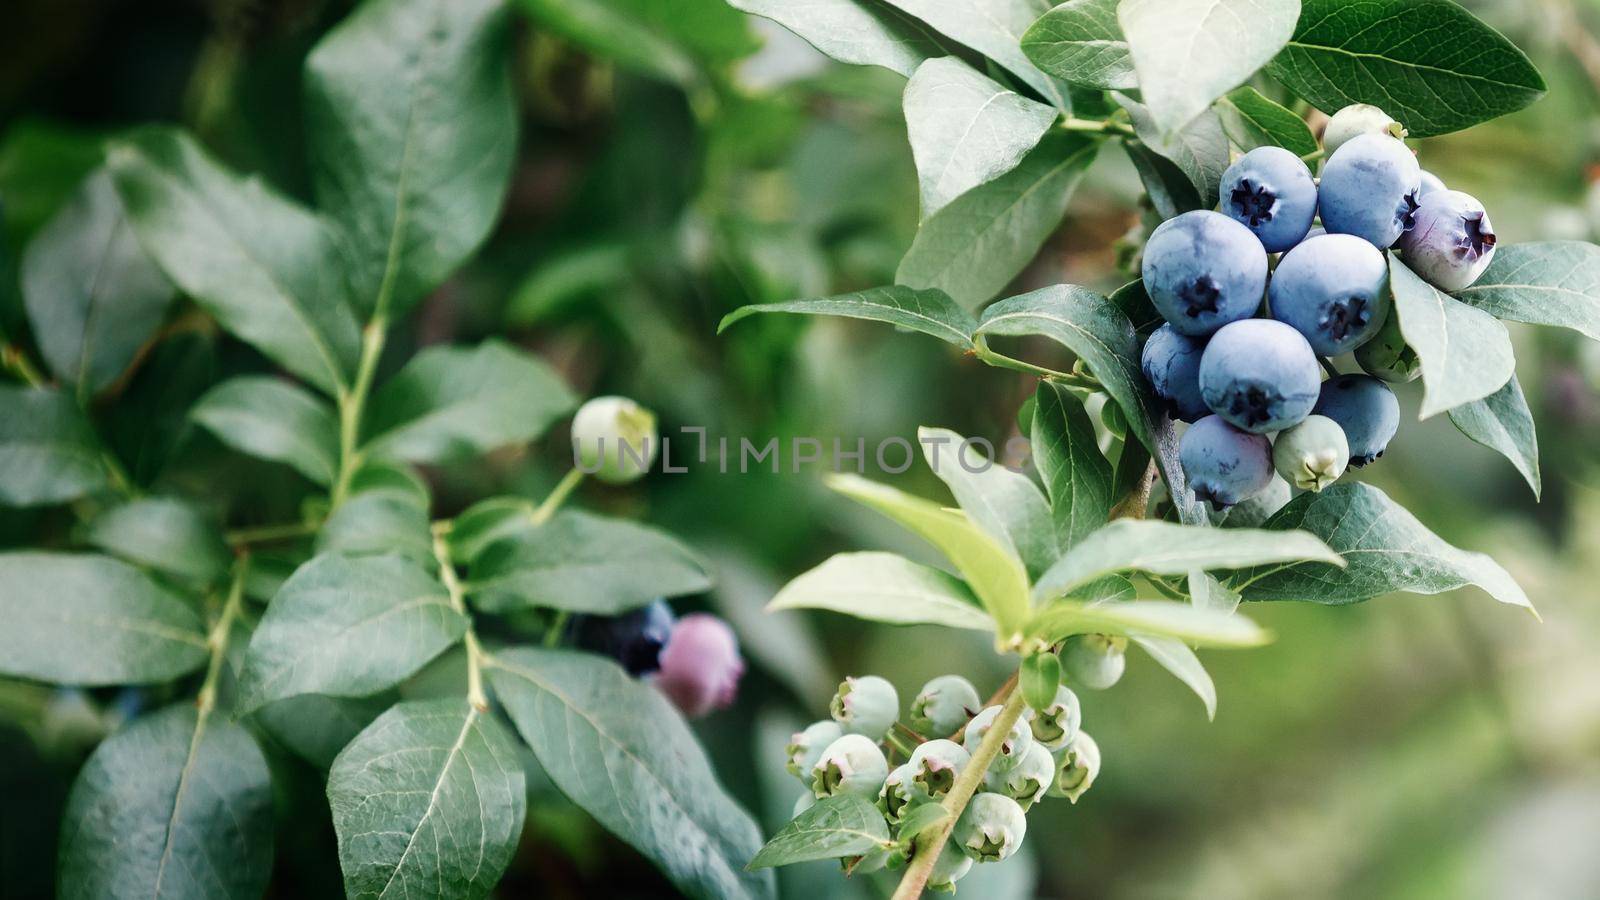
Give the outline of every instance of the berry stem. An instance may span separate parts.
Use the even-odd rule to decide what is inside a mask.
[[[530,514],[533,525],[538,526],[548,521],[583,480],[586,474],[574,467],[567,472],[541,503]]]
[[[930,829],[919,836],[914,843],[911,860],[891,900],[913,900],[920,897],[956,822],[978,788],[1014,724],[1019,720],[1025,706],[1021,692],[1016,690],[1017,676],[1013,675],[1002,688],[1004,701],[998,714],[978,747],[942,802],[949,815],[942,825]]]
[[[1034,365],[991,350],[981,336],[976,339],[972,354],[982,361],[991,366],[1023,372],[1072,387],[1093,391],[1102,388],[1098,380],[1087,374],[1067,373]]]
[[[1059,127],[1067,131],[1103,134],[1114,134],[1132,137],[1137,136],[1133,127],[1125,123],[1108,120],[1098,120],[1067,117],[1060,123]]]
[[[201,720],[215,708],[217,689],[222,667],[227,651],[233,623],[240,611],[250,560],[248,553],[241,553],[235,560],[233,576],[227,597],[219,616],[207,638],[210,659],[205,677],[198,694],[197,703]]]
[[[318,529],[321,523],[297,522],[232,530],[226,533],[225,539],[228,544],[237,547],[253,544],[278,542],[313,535]]]
[[[1328,374],[1330,378],[1337,378],[1342,374],[1329,358],[1319,356],[1318,359],[1323,368]]]
[[[31,387],[44,387],[48,382],[21,348],[10,343],[0,344],[0,367],[10,371]]]
[[[331,495],[332,506],[337,507],[345,498],[355,471],[363,461],[357,445],[366,403],[375,378],[377,363],[386,341],[386,320],[381,310],[367,323],[362,332],[361,352],[354,384],[348,391],[341,392],[338,398],[340,425],[340,453],[338,473]]]
[[[440,570],[441,580],[447,591],[452,607],[469,621],[463,639],[467,654],[467,701],[478,711],[487,712],[489,707],[483,687],[482,670],[486,655],[478,641],[464,602],[464,591],[451,558],[445,537],[448,529],[436,525],[433,529],[433,551]]]
[[[912,741],[917,745],[927,742],[928,739],[915,730],[900,722],[896,722],[893,727],[896,730],[903,736]]]

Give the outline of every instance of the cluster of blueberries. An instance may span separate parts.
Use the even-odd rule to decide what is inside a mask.
[[[829,705],[831,716],[794,734],[787,748],[787,769],[807,787],[795,804],[794,815],[798,816],[822,798],[850,793],[874,801],[894,836],[916,807],[944,801],[1002,711],[998,704],[985,707],[972,683],[959,675],[943,675],[926,683],[912,701],[906,721],[899,721],[899,697],[892,683],[878,676],[846,677]],[[1100,751],[1094,740],[1082,730],[1079,698],[1067,686],[1059,686],[1053,700],[1041,709],[1027,708],[1007,733],[977,790],[959,816],[926,884],[933,890],[950,891],[975,863],[1003,861],[1017,851],[1026,833],[1026,811],[1046,796],[1064,797],[1075,803],[1089,788],[1100,770]],[[1096,643],[1070,642],[1063,657],[1068,669],[1092,688],[1109,687],[1120,676],[1123,666],[1121,639],[1094,636]],[[849,872],[860,873],[904,865],[907,859],[904,845],[845,861]],[[905,759],[891,768],[892,758]]]
[[[1398,124],[1376,107],[1357,105],[1333,115],[1324,133],[1325,161],[1318,181],[1299,156],[1270,145],[1247,152],[1224,173],[1217,210],[1186,212],[1157,226],[1145,247],[1141,268],[1145,290],[1166,323],[1149,338],[1141,357],[1145,377],[1177,419],[1191,423],[1180,443],[1181,462],[1195,496],[1221,510],[1267,490],[1276,472],[1297,488],[1319,491],[1342,476],[1347,465],[1362,466],[1381,456],[1399,426],[1399,405],[1388,383],[1407,382],[1421,374],[1415,353],[1405,345],[1393,307],[1386,250],[1398,250],[1408,268],[1443,292],[1469,287],[1489,265],[1497,240],[1482,204],[1421,169]],[[1365,374],[1339,374],[1323,382],[1320,361],[1352,352]]]
[[[678,619],[664,599],[658,599],[646,606],[615,617],[581,615],[571,618],[568,637],[573,646],[615,659],[635,678],[649,679],[686,716],[699,717],[733,703],[744,667],[735,634],[726,622],[711,614],[693,613]]]

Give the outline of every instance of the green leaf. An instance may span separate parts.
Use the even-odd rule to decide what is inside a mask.
[[[790,609],[821,609],[894,625],[929,624],[988,632],[995,631],[994,621],[985,613],[969,588],[958,578],[891,553],[861,552],[836,554],[818,566],[788,582],[766,607],[770,611]]]
[[[199,668],[207,660],[206,636],[200,619],[184,601],[129,565],[105,556],[24,551],[0,553],[0,609],[5,610],[5,627],[0,629],[0,674],[72,685],[134,684],[167,681]]]
[[[339,753],[366,727],[397,701],[395,692],[385,692],[372,697],[342,698],[313,694],[303,694],[270,703],[255,711],[253,719],[277,741],[325,773]],[[252,567],[258,562],[253,558]]]
[[[1048,643],[1055,643],[1074,635],[1091,633],[1169,637],[1197,645],[1240,648],[1260,646],[1271,639],[1271,635],[1242,615],[1200,609],[1189,604],[1169,601],[1136,600],[1124,602],[1105,602],[1088,604],[1072,601],[1059,601],[1036,611],[1027,628],[1027,633]]]
[[[1117,19],[1118,0],[1071,0],[1052,9],[1034,22],[1022,36],[1021,48],[1030,60],[1043,71],[1069,82],[1104,89],[1129,90],[1138,85],[1127,43]]]
[[[327,402],[284,380],[263,376],[243,376],[230,379],[211,389],[193,407],[190,416],[225,444],[248,455],[289,465],[318,485],[327,486],[333,482],[339,461],[339,428],[335,412]]]
[[[559,376],[538,359],[496,338],[474,347],[435,347],[422,351],[376,392],[368,412],[366,449],[370,452],[422,463],[433,463],[477,455],[504,445],[532,441],[575,406],[575,398]]]
[[[203,714],[191,703],[179,703],[134,720],[99,745],[82,768],[67,799],[60,840],[58,896],[65,898],[144,897],[248,900],[264,895],[273,868],[273,795],[269,770],[259,747],[243,728],[214,713]]]
[[[330,514],[318,534],[315,547],[318,554],[338,553],[349,556],[379,555],[392,552],[413,562],[431,567],[434,561],[431,532],[426,508],[420,507],[409,497],[392,490],[380,490],[356,494],[342,503]]]
[[[666,533],[631,522],[567,510],[541,526],[491,544],[473,560],[467,591],[477,607],[494,613],[539,606],[602,615],[616,615],[647,604],[654,599],[702,592],[712,585],[705,566],[695,553]]]
[[[1003,636],[1013,633],[1028,615],[1029,605],[1027,574],[1021,562],[963,514],[885,486],[849,474],[835,474],[826,479],[830,488],[887,516],[929,542],[949,559],[992,617]]]
[[[537,528],[534,517],[536,505],[523,497],[503,496],[484,499],[469,507],[456,517],[446,536],[452,559],[462,565],[470,564],[480,553],[499,540]]]
[[[703,64],[718,69],[759,49],[759,42],[750,34],[746,19],[722,3],[709,3],[698,0],[521,0],[520,5],[542,28],[616,62],[624,68],[682,84],[688,88],[704,87]]]
[[[1500,453],[1510,460],[1529,485],[1537,499],[1542,491],[1535,423],[1518,380],[1513,376],[1503,388],[1488,397],[1449,409],[1450,421],[1468,438]]]
[[[464,616],[452,608],[446,589],[426,571],[399,556],[354,558],[328,554],[316,557],[296,571],[276,594],[251,639],[240,679],[240,706],[245,712],[282,698],[313,693],[344,697],[364,696],[397,685],[459,640],[468,626]]]
[[[881,849],[891,843],[887,824],[883,815],[872,802],[861,796],[848,794],[823,798],[801,813],[779,830],[748,864],[750,870],[788,865],[801,862],[859,856]]]
[[[1299,0],[1122,0],[1118,10],[1119,24],[1127,40],[1144,103],[1149,106],[1156,128],[1164,134],[1175,133],[1207,109],[1214,100],[1241,84],[1277,54],[1294,32],[1301,5]]]
[[[135,563],[199,583],[213,582],[226,573],[232,558],[217,523],[189,502],[174,498],[145,498],[127,502],[109,509],[94,518],[85,529],[84,541]]]
[[[87,419],[71,397],[54,389],[0,386],[0,506],[24,507],[65,503],[104,488],[108,483],[98,442]]]
[[[1127,140],[1122,144],[1137,173],[1154,210],[1163,221],[1186,212],[1209,208],[1210,201],[1202,201],[1192,181],[1175,163],[1152,150],[1141,141]]]
[[[269,189],[256,178],[241,178],[221,167],[187,134],[166,128],[147,128],[109,146],[108,162],[125,210],[142,245],[183,292],[191,296],[227,329],[294,373],[331,394],[346,388],[359,356],[359,329],[349,304],[349,290],[332,230],[313,214]]]
[[[1050,497],[1050,510],[1057,546],[1062,549],[1069,548],[1106,523],[1113,503],[1111,465],[1099,450],[1093,425],[1079,400],[1061,384],[1045,381],[1040,383],[1035,395],[1037,405],[1031,428],[1031,445],[1035,464]]]
[[[1390,258],[1392,292],[1402,334],[1419,358],[1425,390],[1419,417],[1424,419],[1443,411],[1491,395],[1504,386],[1514,374],[1514,353],[1506,327],[1491,315],[1459,301],[1429,285],[1413,273],[1395,257]]]
[[[21,288],[36,342],[50,370],[66,383],[78,385],[78,395],[84,398],[112,384],[126,369],[162,321],[174,289],[136,241],[107,171],[97,169],[80,187],[71,201],[32,239],[21,261]]]
[[[1140,646],[1159,664],[1175,677],[1191,688],[1204,704],[1208,719],[1214,720],[1217,702],[1217,695],[1214,682],[1194,652],[1183,641],[1176,638],[1138,634],[1129,634],[1129,639]]]
[[[1474,584],[1501,602],[1532,609],[1530,600],[1508,573],[1488,555],[1457,549],[1428,530],[1412,514],[1375,487],[1360,483],[1337,484],[1321,492],[1302,494],[1266,522],[1267,530],[1301,529],[1318,536],[1343,557],[1347,565],[1343,570],[1320,563],[1280,564],[1236,572],[1229,585],[1247,600],[1293,600],[1329,604],[1355,603],[1398,591],[1430,595]]]
[[[1066,85],[1040,71],[1025,55],[1020,46],[1021,37],[1028,28],[1048,7],[1048,0],[886,0],[891,4],[921,19],[943,34],[992,59],[1061,110],[1071,111],[1071,104]]]
[[[1058,133],[1048,135],[1015,169],[958,197],[922,223],[896,274],[896,282],[918,288],[939,288],[964,307],[976,308],[1004,288],[1034,257],[1046,239],[1060,223],[1076,185],[1095,156],[1099,143],[1077,135]]]
[[[1501,319],[1533,324],[1570,328],[1594,340],[1600,340],[1600,248],[1593,244],[1573,241],[1505,245],[1500,247],[1490,265],[1477,282],[1455,295],[1459,300]]]
[[[1264,96],[1254,88],[1247,85],[1230,92],[1218,101],[1216,107],[1225,131],[1235,144],[1247,151],[1262,146],[1282,147],[1299,156],[1315,154],[1319,148],[1318,141],[1302,118],[1286,108]]]
[[[1160,575],[1187,575],[1193,570],[1235,569],[1265,563],[1317,560],[1336,567],[1343,565],[1338,555],[1313,534],[1280,530],[1203,528],[1152,520],[1119,519],[1100,529],[1063,555],[1060,561],[1039,579],[1034,589],[1034,598],[1043,601],[1068,594],[1072,589],[1108,574],[1129,571],[1140,571]]]
[[[688,896],[730,898],[774,896],[770,875],[743,873],[742,864],[756,855],[761,843],[759,827],[721,788],[707,758],[679,714],[656,688],[628,676],[619,666],[595,656],[567,651],[518,648],[497,653],[486,675],[518,730],[558,788],[610,831],[639,850]]]
[[[951,816],[941,803],[922,803],[905,812],[895,832],[896,842],[906,844],[919,835],[935,827],[944,825]]]
[[[971,335],[976,325],[975,317],[939,289],[918,290],[908,287],[895,285],[822,298],[813,298],[741,307],[723,318],[718,329],[720,333],[736,322],[758,313],[788,313],[829,315],[883,322],[932,336],[964,349],[972,349]]]
[[[1242,599],[1238,593],[1225,586],[1215,577],[1199,569],[1188,575],[1188,588],[1192,604],[1201,609],[1230,613],[1235,611]]]
[[[728,0],[734,8],[773,20],[803,38],[825,55],[847,64],[879,66],[909,77],[925,59],[949,53],[950,44],[928,25],[880,0],[813,0],[800,4],[787,0]]]
[[[1028,706],[1035,710],[1041,710],[1048,706],[1054,699],[1061,681],[1062,670],[1060,658],[1054,652],[1044,651],[1027,656],[1020,666],[1018,683]]]
[[[1121,93],[1112,93],[1114,101],[1129,113],[1130,120],[1141,142],[1151,151],[1169,161],[1180,170],[1194,190],[1198,209],[1209,209],[1215,206],[1222,178],[1230,162],[1229,143],[1218,114],[1206,109],[1190,119],[1182,128],[1169,132],[1161,132],[1147,107]],[[1187,211],[1175,196],[1174,201],[1181,211]]]
[[[1123,312],[1139,334],[1149,334],[1166,322],[1148,296],[1141,279],[1137,279],[1113,291],[1108,298],[1109,302]]]
[[[358,735],[336,758],[328,776],[327,789],[347,897],[390,897],[479,898],[488,897],[510,861],[521,833],[526,809],[525,772],[513,739],[495,719],[460,698],[402,703],[391,708]]]
[[[1043,571],[1053,563],[1058,555],[1050,507],[1034,483],[1025,476],[983,457],[969,440],[947,429],[921,427],[918,431],[918,439],[930,468],[948,487],[969,519],[1022,561],[1031,576]]]
[[[925,61],[907,82],[903,100],[904,114],[919,178],[922,217],[926,219],[960,195],[1015,168],[1044,135],[1058,116],[1057,110],[1013,92],[952,56]]]
[[[351,495],[366,493],[380,493],[392,499],[414,507],[426,514],[433,503],[428,485],[421,475],[410,465],[392,460],[364,460],[351,479],[349,489]]]
[[[976,334],[1009,336],[1042,335],[1068,348],[1088,365],[1109,396],[1122,408],[1132,432],[1154,456],[1183,522],[1194,524],[1206,521],[1187,486],[1178,459],[1177,437],[1161,405],[1149,390],[1141,371],[1141,343],[1126,315],[1104,297],[1075,285],[1056,285],[1004,300],[986,309]]]
[[[1341,0],[1302,0],[1303,11],[1293,37],[1267,68],[1270,74],[1296,94],[1329,113],[1359,102],[1379,106],[1406,126],[1412,137],[1426,137],[1455,131],[1525,107],[1543,95],[1546,83],[1525,55],[1508,40],[1450,0],[1377,0],[1354,4]]]
[[[305,72],[306,129],[319,205],[348,232],[352,282],[361,311],[399,313],[437,286],[481,244],[495,223],[509,182],[517,140],[517,123],[511,87],[507,17],[500,0],[372,0],[361,5],[322,39],[307,58]]]

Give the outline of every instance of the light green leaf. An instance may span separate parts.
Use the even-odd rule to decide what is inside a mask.
[[[261,376],[241,376],[218,384],[197,402],[189,415],[225,444],[249,455],[289,465],[315,483],[325,486],[333,482],[338,465],[339,449],[338,424],[334,410],[327,402],[281,379]]]
[[[1192,208],[1209,209],[1216,205],[1221,180],[1230,162],[1229,143],[1218,114],[1206,109],[1192,117],[1182,128],[1169,132],[1161,132],[1146,106],[1120,93],[1112,93],[1114,101],[1129,113],[1130,120],[1141,142],[1151,151],[1169,161],[1181,171],[1194,190],[1198,205]]]
[[[1059,601],[1036,611],[1027,628],[1027,633],[1048,643],[1055,643],[1077,634],[1106,634],[1164,636],[1203,646],[1244,648],[1263,645],[1271,639],[1269,634],[1244,616],[1200,609],[1189,604],[1169,601],[1138,600],[1087,604],[1071,601]]]
[[[736,322],[756,313],[788,313],[829,315],[883,322],[932,336],[964,349],[972,349],[971,335],[977,320],[940,289],[921,290],[896,285],[822,298],[811,298],[742,307],[724,317],[718,328],[719,334]]]
[[[698,0],[521,0],[520,5],[541,29],[560,36],[603,57],[616,61],[621,67],[695,88],[706,86],[701,68],[721,69],[759,49],[760,43],[750,32],[746,19],[724,3]]]
[[[595,656],[567,651],[519,648],[497,653],[487,675],[516,727],[558,788],[610,831],[642,852],[684,893],[693,897],[764,898],[775,895],[771,875],[742,872],[743,864],[754,857],[761,845],[760,830],[747,814],[724,792],[698,743],[678,713],[655,687],[629,677],[619,666]]]
[[[489,612],[501,612],[538,606],[603,615],[616,615],[647,604],[654,599],[702,592],[712,585],[705,566],[695,553],[666,533],[635,523],[567,510],[541,526],[491,544],[473,560],[467,591],[476,606]]]
[[[108,483],[98,442],[87,419],[71,397],[55,389],[0,386],[0,506],[27,507],[68,502],[104,488]]]
[[[1241,600],[1240,595],[1224,585],[1215,577],[1201,570],[1195,570],[1189,574],[1187,583],[1191,601],[1197,608],[1227,613],[1235,612]]]
[[[431,492],[426,481],[412,466],[395,460],[369,459],[363,462],[351,478],[349,492],[352,496],[364,493],[380,493],[392,499],[414,507],[426,514],[432,504]]]
[[[1594,340],[1600,340],[1600,248],[1593,244],[1573,241],[1502,245],[1489,266],[1473,285],[1457,293],[1459,300],[1500,319],[1572,329]]]
[[[950,560],[993,618],[1002,635],[1008,635],[1019,628],[1029,611],[1028,578],[1022,562],[961,513],[856,476],[835,473],[826,480],[829,487],[889,517],[930,543]]]
[[[908,842],[917,836],[935,827],[943,826],[950,817],[949,812],[940,803],[926,803],[917,805],[904,813],[895,833],[896,840]]]
[[[89,176],[69,203],[32,239],[21,261],[21,288],[35,339],[48,366],[63,382],[77,385],[79,397],[86,397],[110,385],[122,374],[160,324],[175,290],[136,241],[108,173],[102,167]]]
[[[352,283],[360,310],[399,313],[438,285],[481,244],[496,221],[509,182],[518,134],[511,84],[508,20],[500,0],[372,0],[361,5],[321,40],[307,58],[305,73],[306,128],[316,192],[321,207],[348,232]]]
[[[198,616],[178,597],[127,564],[104,556],[23,551],[0,553],[0,609],[5,610],[5,627],[0,629],[0,674],[58,683],[80,685],[151,683],[170,680],[200,667],[207,659],[206,636]]]
[[[964,307],[974,308],[994,297],[1033,259],[1045,240],[1059,225],[1076,186],[1098,150],[1098,142],[1065,132],[1048,135],[1011,171],[960,196],[923,222],[897,271],[896,282],[914,287],[941,289]]]
[[[1246,85],[1231,91],[1217,102],[1216,108],[1226,133],[1238,146],[1247,151],[1262,146],[1282,147],[1299,156],[1314,154],[1320,149],[1317,140],[1304,120],[1288,109],[1262,95],[1253,87]]]
[[[1025,476],[983,457],[969,440],[947,429],[921,427],[918,432],[918,439],[930,468],[949,488],[968,518],[1021,560],[1031,576],[1044,571],[1058,556],[1049,505],[1037,487]]]
[[[1297,95],[1330,114],[1352,103],[1376,104],[1405,125],[1414,138],[1453,132],[1524,107],[1545,94],[1545,81],[1518,47],[1451,0],[1373,0],[1356,4],[1341,0],[1302,0],[1303,11],[1292,38],[1268,68],[1270,74]]]
[[[1148,105],[1158,131],[1168,134],[1178,131],[1209,107],[1215,99],[1241,84],[1276,55],[1293,34],[1300,11],[1300,0],[1121,0],[1117,17],[1128,43],[1144,103]]]
[[[509,863],[521,834],[526,808],[526,776],[513,739],[492,716],[459,699],[405,702],[391,708],[360,733],[336,758],[328,775],[327,789],[347,897],[487,898]]]
[[[1109,574],[1137,570],[1159,575],[1187,575],[1193,570],[1235,569],[1264,563],[1316,560],[1338,567],[1343,564],[1338,555],[1314,535],[1301,532],[1255,529],[1222,529],[1188,526],[1153,520],[1118,519],[1095,532],[1062,556],[1061,560],[1039,579],[1034,589],[1035,598],[1042,601],[1068,594],[1072,589]]]
[[[384,692],[367,698],[343,698],[314,694],[303,694],[270,703],[255,711],[253,718],[271,737],[325,773],[337,756],[357,735],[398,700],[396,692]],[[253,558],[252,567],[259,561]]]
[[[1048,491],[1057,547],[1069,548],[1106,523],[1113,503],[1111,465],[1099,450],[1093,425],[1079,400],[1061,384],[1045,381],[1040,383],[1035,395],[1037,404],[1031,431],[1031,444],[1035,465]]]
[[[1020,47],[1021,37],[1031,24],[1049,8],[1048,0],[886,0],[891,4],[917,17],[947,36],[987,56],[1039,93],[1045,99],[1063,111],[1071,111],[1071,104],[1066,85],[1042,72],[1029,60]]]
[[[1506,571],[1488,555],[1455,548],[1431,532],[1408,511],[1378,489],[1363,483],[1336,484],[1320,493],[1304,493],[1266,522],[1267,530],[1301,529],[1318,536],[1342,556],[1348,566],[1343,570],[1320,563],[1279,564],[1236,572],[1229,584],[1247,600],[1291,600],[1329,604],[1355,603],[1393,592],[1435,594],[1475,584],[1500,602],[1533,609],[1531,601]]]
[[[1117,19],[1118,0],[1071,0],[1050,10],[1031,25],[1021,38],[1021,48],[1031,61],[1043,71],[1069,82],[1104,89],[1128,90],[1137,87],[1137,81],[1127,43]]]
[[[358,493],[341,503],[327,518],[317,536],[315,547],[318,554],[338,553],[348,556],[380,555],[391,552],[426,567],[432,567],[434,560],[431,531],[426,508],[420,507],[409,497],[391,489]]]
[[[141,897],[252,900],[264,895],[273,868],[273,796],[269,770],[259,747],[245,729],[214,713],[203,714],[191,703],[181,702],[133,720],[98,746],[80,771],[67,800],[60,841],[57,894],[61,898]]]
[[[85,529],[84,541],[135,563],[200,583],[213,582],[227,571],[232,558],[216,522],[187,501],[174,498],[143,498],[112,507],[94,518]]]
[[[815,860],[836,859],[864,855],[891,844],[886,818],[872,802],[858,795],[845,794],[821,799],[781,828],[749,863],[747,868],[753,870]]]
[[[777,22],[804,39],[825,55],[847,64],[879,66],[909,77],[924,59],[948,54],[952,45],[928,25],[881,0],[808,0],[800,4],[792,0],[728,0],[733,7]]]
[[[171,129],[148,128],[110,145],[107,160],[127,215],[140,242],[172,280],[231,332],[280,364],[330,394],[346,388],[359,354],[359,329],[348,302],[349,290],[333,233],[319,218],[252,178],[240,178],[219,165],[188,135]]]
[[[1518,470],[1538,498],[1541,492],[1541,481],[1535,423],[1518,380],[1513,376],[1500,390],[1483,399],[1464,404],[1448,411],[1453,424],[1467,437],[1504,455]]]
[[[918,564],[894,554],[879,552],[839,553],[785,585],[767,607],[769,611],[792,609],[821,609],[894,625],[929,624],[988,632],[994,631],[995,623],[983,610],[969,588],[960,580],[942,571]]]
[[[532,530],[537,526],[533,517],[536,509],[535,504],[523,497],[504,496],[487,498],[474,504],[455,517],[452,526],[446,535],[452,559],[462,565],[468,565],[484,550],[501,539]]]
[[[366,430],[368,452],[419,462],[441,462],[481,454],[500,446],[534,440],[575,405],[575,398],[559,376],[537,358],[493,338],[473,348],[437,347],[422,351],[376,392],[371,405]]]
[[[1191,688],[1204,704],[1208,719],[1214,720],[1217,702],[1217,695],[1214,682],[1194,652],[1181,640],[1176,638],[1133,633],[1129,635],[1129,639],[1140,646],[1159,664],[1175,677]]]
[[[1440,412],[1491,395],[1504,386],[1514,373],[1514,353],[1506,327],[1491,315],[1463,303],[1429,285],[1403,265],[1397,257],[1391,256],[1390,265],[1392,291],[1402,334],[1419,357],[1425,390],[1419,417],[1425,419]]]
[[[240,706],[245,712],[282,698],[311,693],[345,697],[363,696],[388,688],[410,676],[461,638],[467,627],[466,618],[452,608],[446,589],[426,571],[399,556],[351,558],[328,553],[315,558],[296,571],[276,594],[251,639],[240,679]]]
[[[1027,656],[1020,667],[1018,685],[1028,706],[1035,710],[1045,709],[1054,699],[1061,681],[1062,669],[1060,657],[1054,652],[1046,650]]]
[[[960,195],[1015,168],[1044,135],[1058,116],[1057,110],[1013,92],[952,56],[925,61],[911,77],[904,90],[903,107],[913,155],[919,175],[922,219],[926,219]]]

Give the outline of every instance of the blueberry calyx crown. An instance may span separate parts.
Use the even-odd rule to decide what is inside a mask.
[[[1242,179],[1231,195],[1231,203],[1241,216],[1245,217],[1251,226],[1258,226],[1273,219],[1278,204],[1277,194],[1267,187],[1254,185],[1250,179]]]
[[[1416,214],[1420,207],[1419,191],[1412,191],[1404,194],[1396,211],[1396,222],[1401,226],[1402,230],[1407,232],[1415,228]]]
[[[1365,297],[1353,296],[1334,301],[1328,306],[1319,323],[1323,330],[1335,340],[1343,340],[1351,333],[1366,326],[1370,318],[1370,311]]]
[[[1251,385],[1250,387],[1234,392],[1229,400],[1229,411],[1232,416],[1241,419],[1253,427],[1263,424],[1272,418],[1271,406],[1275,399],[1268,391],[1257,385]]]
[[[1178,292],[1180,299],[1186,304],[1185,313],[1190,318],[1196,318],[1205,313],[1218,313],[1221,296],[1221,288],[1215,279],[1209,276],[1200,276],[1192,282],[1181,287]]]
[[[1464,215],[1463,222],[1465,236],[1462,243],[1462,251],[1468,259],[1476,259],[1488,251],[1493,249],[1497,241],[1497,235],[1484,225],[1485,216],[1481,211]]]
[[[1210,504],[1215,509],[1219,510],[1224,509],[1232,505],[1223,501],[1218,495],[1217,491],[1212,487],[1203,483],[1196,483],[1191,485],[1193,493],[1197,501]]]

